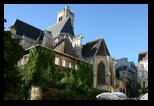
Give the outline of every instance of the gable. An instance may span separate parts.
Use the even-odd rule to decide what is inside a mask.
[[[64,53],[64,48],[65,42],[63,42],[65,41],[61,42],[58,44],[59,45],[55,47],[54,50],[59,52]]]
[[[74,50],[73,49],[71,42],[66,38],[64,39],[60,42],[59,41],[59,45],[58,43],[57,46],[53,49],[60,52],[63,53],[76,57],[77,57]]]
[[[100,39],[96,40],[95,40],[87,43],[83,45],[82,51],[82,55],[84,58],[89,57],[90,57],[94,56],[97,50],[100,40]]]
[[[110,56],[110,54],[104,40],[103,38],[96,54],[96,56],[106,56],[106,55]]]
[[[71,19],[69,18],[68,18],[65,24],[64,25],[64,26],[61,31],[61,33],[71,33],[69,34],[74,35],[74,31],[71,23]]]
[[[106,56],[106,55],[110,56],[110,54],[106,45],[104,39],[100,38],[100,39],[89,42],[84,45],[83,44],[82,55],[85,59],[87,57],[91,57],[96,55],[97,56]]]

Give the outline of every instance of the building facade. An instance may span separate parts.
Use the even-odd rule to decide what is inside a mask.
[[[144,51],[146,52],[139,52],[138,61],[137,65],[138,71],[138,81],[141,85],[142,88],[148,88],[148,51]]]
[[[94,65],[93,74],[93,86],[101,89],[107,90],[112,92],[113,91],[117,91],[116,86],[116,79],[114,59],[112,58],[111,57],[109,51],[107,47],[104,39],[102,38],[89,42],[87,42],[87,43],[83,45],[82,53],[83,59],[89,62]],[[90,52],[87,52],[88,51]]]
[[[13,37],[17,38],[20,40],[20,44],[24,47],[23,48],[27,49],[37,44],[41,45],[41,46],[49,48],[53,50],[82,60],[91,63],[93,66],[93,87],[95,87],[106,90],[111,91],[122,91],[126,94],[126,86],[125,81],[116,78],[116,70],[115,61],[110,55],[109,51],[105,42],[104,38],[97,39],[86,43],[86,44],[82,45],[82,38],[83,38],[82,34],[76,35],[74,33],[74,13],[71,12],[69,7],[67,5],[65,8],[61,10],[57,13],[56,22],[55,24],[48,27],[43,30],[40,29],[26,23],[18,19],[14,22],[14,24],[8,30],[12,32]],[[57,57],[55,57],[55,64],[64,66],[71,67],[70,63],[66,63],[66,60],[65,62],[60,59],[61,56],[57,54]],[[21,62],[25,63],[26,59],[24,56],[19,63]],[[66,59],[67,61],[71,61],[72,60]]]
[[[137,96],[137,68],[134,63],[135,62],[130,61],[132,62],[128,62],[128,59],[127,58],[124,58],[116,60],[116,75],[117,79],[120,79],[125,81],[126,83],[126,93],[128,97],[133,97]]]

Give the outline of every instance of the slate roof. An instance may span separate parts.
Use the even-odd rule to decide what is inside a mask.
[[[96,55],[97,56],[106,56],[106,55],[110,56],[110,54],[106,45],[104,39],[100,38],[100,39],[95,40],[87,43],[83,45],[82,51],[82,55],[84,58],[91,57]]]
[[[72,25],[71,26],[71,21],[70,17],[67,17],[67,18],[53,25],[48,27],[47,29],[46,27],[46,30],[51,32],[53,36],[54,35],[61,33],[69,33],[73,35],[74,35],[74,31]]]
[[[37,28],[22,21],[18,19],[17,19],[13,25],[14,26],[16,30],[16,34],[17,34],[21,36],[25,35],[26,36],[32,38],[36,40],[39,36],[40,34],[40,39],[38,40],[42,40],[43,36],[42,30],[41,30]]]
[[[143,59],[143,58],[147,57],[148,59],[148,51],[144,51],[146,52],[139,52],[139,54],[138,61],[142,61]]]
[[[54,49],[54,50],[67,54],[72,56],[77,57],[73,49],[71,42],[66,38],[62,40],[61,40]]]

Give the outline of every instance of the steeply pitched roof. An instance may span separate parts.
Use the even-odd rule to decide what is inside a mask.
[[[55,50],[66,54],[70,55],[74,57],[77,57],[73,49],[71,42],[66,38],[64,39],[58,43],[56,47],[53,49]]]
[[[67,18],[57,23],[52,26],[50,26],[47,28],[46,29],[46,30],[51,32],[53,36],[54,35],[55,35],[59,33],[69,33],[73,35],[74,35],[74,31],[72,25],[71,26],[71,21],[70,17],[67,17]]]
[[[146,52],[139,52],[139,54],[138,61],[142,61],[144,57],[145,58],[148,58],[148,51],[144,51]]]
[[[17,19],[13,25],[14,26],[16,30],[16,34],[20,35],[21,36],[25,35],[25,36],[35,39],[37,39],[39,36],[40,34],[40,41],[43,37],[43,35],[42,30],[41,30],[37,28],[22,21],[18,19]]]
[[[104,56],[109,55],[110,57],[110,54],[106,45],[104,39],[100,38],[100,39],[95,40],[87,43],[83,45],[82,51],[82,55],[84,58],[89,57],[91,57],[95,55],[98,56]]]
[[[110,54],[108,50],[107,46],[104,39],[101,38],[100,45],[96,54],[98,56],[106,56],[106,55],[110,56]]]

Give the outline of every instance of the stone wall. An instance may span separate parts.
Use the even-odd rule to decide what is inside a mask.
[[[30,95],[30,100],[42,100],[43,92],[41,88],[42,87],[36,86],[31,86]]]

